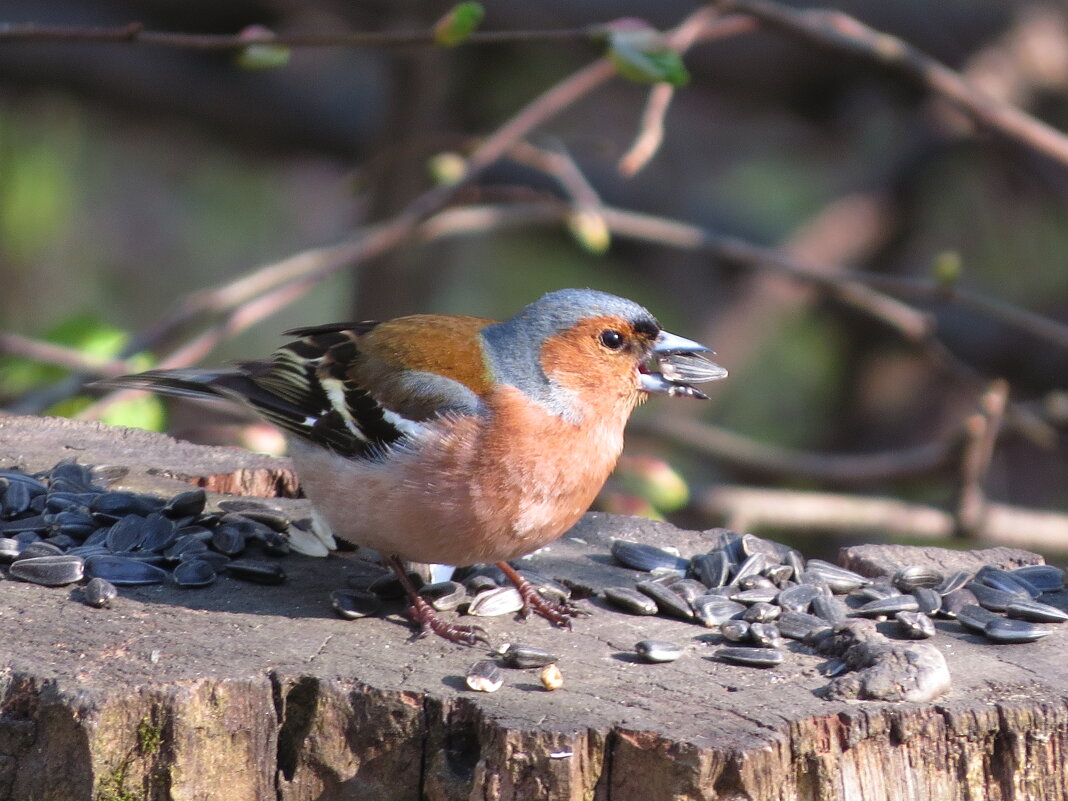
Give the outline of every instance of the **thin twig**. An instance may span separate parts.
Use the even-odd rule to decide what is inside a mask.
[[[639,124],[639,131],[634,141],[619,161],[618,170],[625,177],[631,177],[641,170],[656,153],[663,141],[664,129],[664,119],[675,93],[675,87],[666,83],[658,83],[651,90]],[[753,19],[744,15],[723,17],[715,6],[708,6],[695,13],[672,31],[666,38],[667,43],[682,54],[696,43],[711,41],[753,30],[757,27]]]
[[[599,194],[573,159],[566,151],[536,147],[526,142],[518,142],[509,153],[510,158],[520,163],[525,164],[556,178],[565,192],[573,202],[573,211],[586,211],[599,214],[603,204]]]
[[[305,33],[275,34],[268,31],[233,34],[194,34],[145,30],[142,23],[133,22],[125,25],[107,28],[70,26],[51,26],[32,23],[20,24],[0,24],[0,43],[18,43],[22,42],[134,44],[208,51],[232,51],[255,45],[302,48],[343,47],[392,47],[436,44],[433,30],[332,33]],[[464,40],[464,44],[492,44],[518,42],[587,40],[603,33],[603,26],[591,25],[583,27],[547,30],[475,31]]]
[[[44,364],[48,364],[99,376],[117,376],[130,372],[133,367],[126,361],[103,358],[97,358],[81,350],[43,341],[36,340],[13,333],[0,333],[0,352],[22,357]]]
[[[900,39],[873,29],[853,17],[837,11],[817,10],[794,10],[767,0],[718,0],[720,8],[751,15],[770,27],[780,29],[820,46],[853,54],[874,62],[892,67],[909,76],[952,104],[982,125],[1068,166],[1068,136],[1015,107],[983,92],[954,71]]]
[[[956,506],[957,533],[963,536],[973,537],[982,529],[987,511],[987,499],[983,484],[994,453],[995,444],[1002,427],[1008,402],[1009,387],[1008,382],[997,378],[980,398],[980,412],[970,416],[965,422],[965,444],[961,459],[961,480],[958,500]]]
[[[747,471],[771,476],[813,481],[841,486],[856,486],[928,474],[948,464],[960,441],[959,434],[900,450],[869,454],[832,454],[801,451],[769,445],[721,428],[678,415],[661,415],[633,421],[630,428],[636,432],[653,434]]]
[[[629,178],[638,173],[653,157],[662,143],[664,134],[664,119],[675,93],[675,88],[671,84],[660,83],[651,88],[639,125],[639,132],[634,141],[618,162],[618,170],[622,176]]]

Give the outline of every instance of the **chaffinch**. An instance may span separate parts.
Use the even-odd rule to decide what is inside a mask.
[[[503,322],[462,315],[417,314],[382,322],[339,323],[288,331],[298,339],[277,350],[269,360],[245,362],[230,370],[192,369],[152,371],[119,379],[123,384],[181,396],[220,396],[243,403],[285,431],[293,463],[307,497],[336,535],[386,555],[408,591],[411,616],[426,630],[469,645],[483,639],[481,629],[443,622],[410,586],[400,559],[454,565],[495,562],[516,582],[528,606],[555,623],[566,625],[574,611],[546,601],[506,563],[557,539],[586,511],[614,467],[623,446],[623,428],[634,407],[650,393],[706,397],[690,384],[722,378],[727,372],[706,357],[712,352],[702,345],[664,331],[649,311],[632,301],[594,290],[567,289],[549,293]]]

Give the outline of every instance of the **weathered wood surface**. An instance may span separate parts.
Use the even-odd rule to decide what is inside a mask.
[[[766,671],[715,662],[703,628],[664,619],[631,617],[608,610],[595,599],[580,602],[591,614],[567,633],[537,620],[489,619],[485,624],[495,642],[519,640],[558,652],[566,686],[552,694],[542,689],[534,672],[507,671],[504,689],[490,696],[465,691],[461,675],[483,652],[432,639],[412,641],[402,617],[347,622],[332,615],[327,595],[363,567],[353,559],[286,557],[287,585],[266,588],[222,578],[210,589],[127,588],[109,610],[81,605],[79,592],[0,580],[0,799],[204,799],[297,801],[443,799],[745,799],[952,800],[1068,799],[1068,628],[1032,645],[991,646],[943,621],[934,642],[946,657],[954,680],[949,695],[932,704],[832,703],[818,697],[823,659],[794,643],[784,665]],[[85,463],[125,464],[131,486],[162,482],[163,492],[211,473],[285,477],[285,463],[227,449],[197,448],[157,436],[66,422],[0,418],[0,465],[40,469],[76,452]],[[589,515],[565,538],[532,560],[536,569],[588,588],[633,581],[634,573],[607,563],[610,536],[676,544],[685,555],[707,549],[701,534],[630,518]],[[651,636],[687,644],[688,654],[671,665],[640,665],[628,655],[634,642]],[[912,560],[911,552],[894,547],[878,558]],[[1022,551],[1000,556],[1027,560]]]

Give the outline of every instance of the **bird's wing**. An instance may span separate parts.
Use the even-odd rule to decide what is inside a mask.
[[[406,435],[415,435],[425,422],[443,414],[480,414],[483,395],[490,390],[492,382],[483,358],[479,332],[491,320],[451,315],[418,315],[384,322],[339,323],[287,331],[288,335],[300,338],[278,349],[270,359],[240,363],[235,370],[157,370],[100,383],[135,387],[186,397],[218,396],[240,401],[289,434],[323,446],[345,456],[374,456]]]

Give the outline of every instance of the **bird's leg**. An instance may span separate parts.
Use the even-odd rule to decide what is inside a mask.
[[[420,637],[432,632],[450,641],[471,646],[481,643],[490,645],[485,630],[477,626],[468,626],[450,623],[442,619],[428,602],[420,596],[409,578],[400,559],[395,556],[390,556],[387,561],[398,577],[409,599],[407,615],[421,626]]]
[[[532,609],[535,613],[556,625],[571,629],[571,619],[580,614],[579,610],[567,603],[559,604],[544,598],[529,581],[524,578],[507,562],[501,561],[496,564],[516,587],[520,594],[525,604],[524,614]]]

